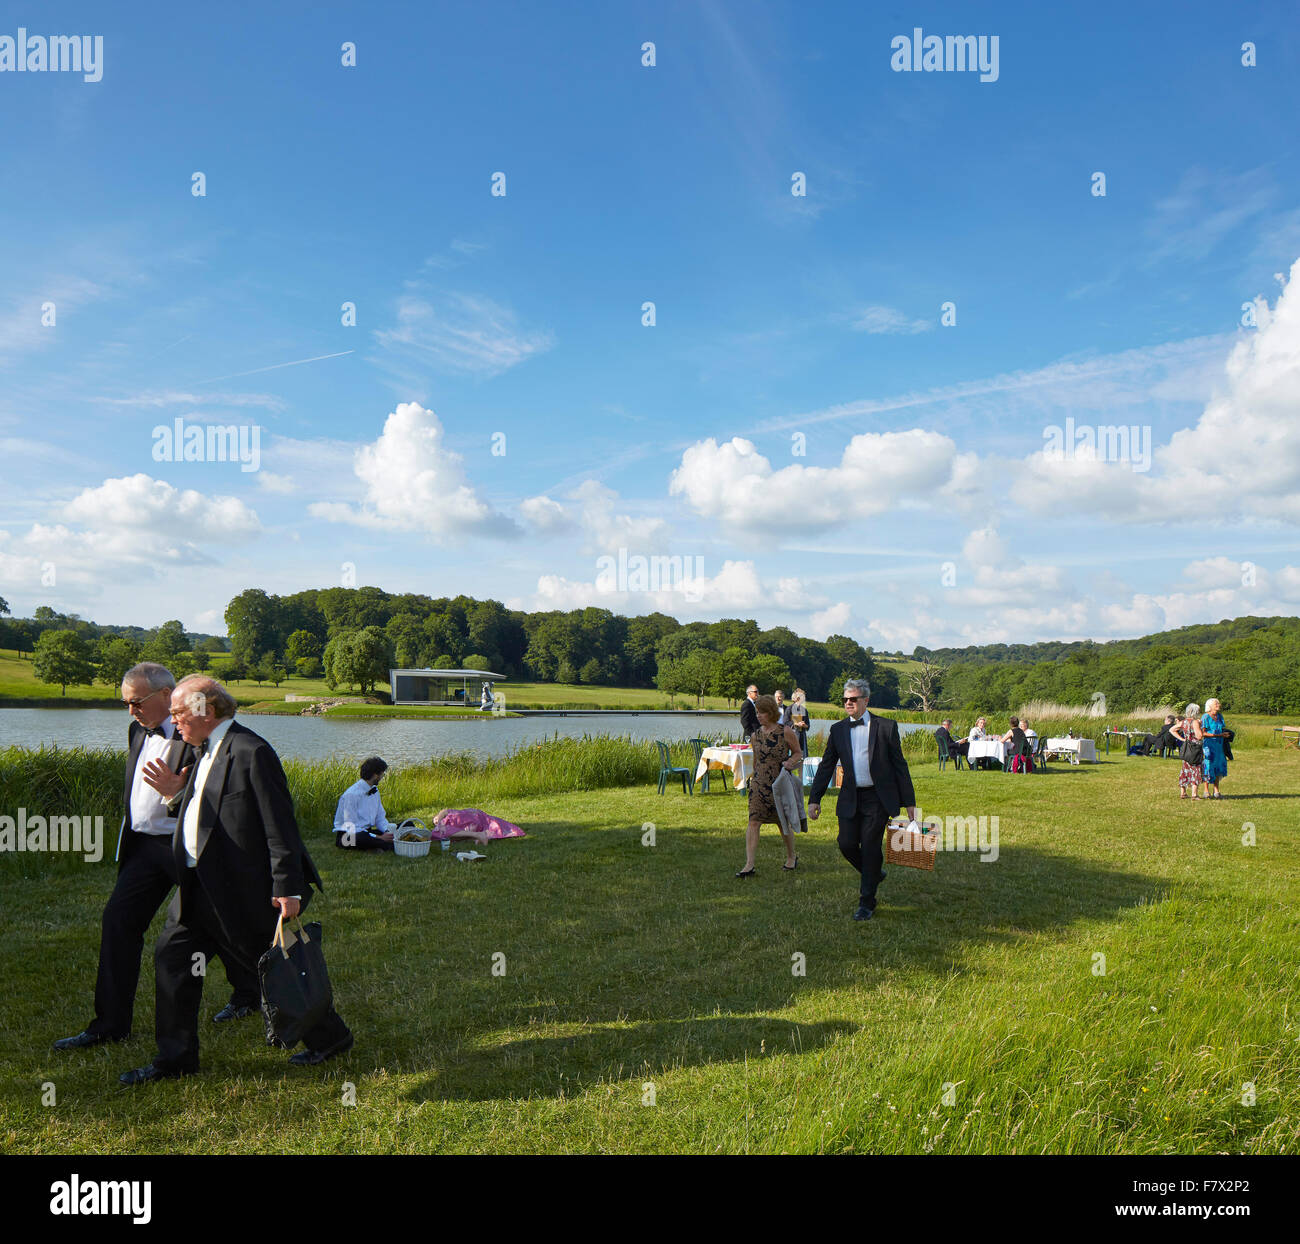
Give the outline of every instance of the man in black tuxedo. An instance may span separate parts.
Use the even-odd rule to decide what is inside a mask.
[[[171,695],[171,714],[184,739],[195,747],[197,756],[184,791],[173,841],[173,859],[179,884],[155,952],[157,1053],[150,1065],[129,1071],[119,1078],[127,1086],[198,1071],[198,1015],[204,978],[194,965],[205,965],[216,953],[255,972],[257,961],[273,940],[278,912],[291,919],[307,904],[310,884],[323,888],[318,873],[301,840],[285,775],[276,753],[264,739],[234,722],[235,700],[224,687],[209,677],[197,675],[181,680]],[[315,1065],[352,1047],[353,1036],[333,1008],[304,1037],[305,1050],[290,1057],[292,1065]]]
[[[169,698],[176,682],[166,667],[148,661],[132,668],[124,675],[120,693],[131,717],[123,794],[125,811],[117,847],[118,870],[113,891],[102,914],[100,951],[94,998],[95,1017],[80,1034],[54,1041],[54,1048],[62,1051],[92,1047],[110,1041],[120,1041],[130,1035],[145,932],[176,881],[172,853],[172,839],[176,823],[176,806],[195,754],[175,730],[169,715]],[[247,1015],[258,1009],[260,992],[256,976],[233,962],[225,966],[234,991],[231,1000],[216,1018],[218,1022]]]
[[[950,732],[952,723],[951,719],[945,719],[935,733],[936,741],[945,746],[950,756],[954,761],[955,768],[960,769],[962,759],[965,759],[969,746],[969,740],[965,738],[961,740],[954,740]]]
[[[758,688],[752,684],[746,688],[746,698],[741,705],[741,728],[743,740],[748,742],[751,735],[760,727],[754,702],[758,699]]]
[[[870,689],[866,680],[847,680],[844,689],[844,704],[849,718],[832,724],[809,796],[808,818],[818,819],[821,799],[835,773],[837,763],[843,766],[843,778],[836,809],[839,825],[838,844],[842,854],[861,873],[860,902],[854,920],[870,920],[876,907],[876,891],[883,876],[882,838],[889,818],[906,805],[911,819],[916,820],[915,796],[909,769],[902,753],[897,722],[866,712]]]

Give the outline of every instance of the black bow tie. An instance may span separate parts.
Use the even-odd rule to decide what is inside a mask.
[[[196,753],[198,757],[202,757],[208,754],[210,748],[209,741],[206,737],[196,748]]]
[[[378,786],[370,786],[367,792],[368,795],[374,795],[378,793]]]
[[[150,737],[166,737],[161,726],[157,726],[150,728],[146,728],[146,734]]]
[[[848,719],[850,729],[865,725],[865,718],[851,719]]]

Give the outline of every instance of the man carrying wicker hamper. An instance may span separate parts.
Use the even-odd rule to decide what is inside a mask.
[[[820,801],[836,771],[837,763],[844,768],[836,809],[839,825],[838,844],[842,854],[861,874],[859,906],[853,918],[860,921],[872,919],[879,883],[884,879],[882,841],[889,818],[906,805],[911,820],[917,820],[916,800],[910,772],[902,753],[897,722],[866,712],[870,689],[866,680],[854,679],[844,683],[844,706],[849,717],[832,725],[809,796],[808,817],[814,821],[819,817]]]

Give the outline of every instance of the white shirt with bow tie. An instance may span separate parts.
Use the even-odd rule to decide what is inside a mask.
[[[870,718],[865,712],[860,719],[861,724],[854,726],[850,718],[850,737],[852,760],[856,784],[859,788],[873,786],[874,782],[869,765],[869,742]]]
[[[393,831],[395,827],[386,817],[376,784],[359,779],[343,793],[338,802],[334,822],[334,831],[374,829],[377,834]]]
[[[226,717],[212,731],[206,739],[206,753],[197,759],[193,790],[186,808],[183,827],[183,837],[187,866],[192,868],[197,866],[199,819],[203,792],[214,761],[234,719]]]
[[[175,828],[175,817],[168,812],[167,802],[161,794],[145,782],[142,775],[146,765],[153,761],[166,758],[174,735],[174,725],[169,719],[161,724],[158,735],[148,731],[142,741],[132,781],[129,805],[129,821],[132,831],[150,836],[171,837]]]

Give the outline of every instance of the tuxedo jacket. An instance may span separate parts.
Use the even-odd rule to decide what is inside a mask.
[[[270,943],[279,914],[271,898],[299,895],[305,909],[312,884],[323,890],[323,883],[300,837],[287,780],[277,754],[266,740],[234,721],[227,732],[208,775],[199,810],[196,868],[188,869],[184,841],[184,821],[195,792],[198,764],[193,767],[179,811],[173,846],[178,876],[182,878],[179,915],[183,923],[194,888],[184,883],[192,872],[212,905],[231,942],[255,956]]]
[[[866,712],[862,720],[868,723],[868,761],[876,795],[889,815],[896,815],[902,806],[915,806],[916,800],[909,769],[901,751],[900,735],[895,721]],[[818,804],[834,777],[837,763],[843,766],[843,778],[837,802],[837,817],[842,820],[854,817],[858,811],[858,790],[854,768],[849,718],[834,723],[829,730],[825,747],[809,796],[808,804]]]
[[[941,725],[936,729],[935,734],[936,741],[945,744],[950,754],[956,750],[956,743],[946,728]]]
[[[127,757],[123,793],[124,816],[121,823],[115,856],[120,870],[142,837],[130,828],[131,809],[130,804],[134,777],[147,731],[133,718],[129,724]],[[169,741],[163,757],[168,766],[178,773],[195,760],[194,748],[185,742],[177,729]]]
[[[747,736],[759,729],[759,723],[756,709],[753,702],[746,697],[742,702],[740,711],[742,732]]]

